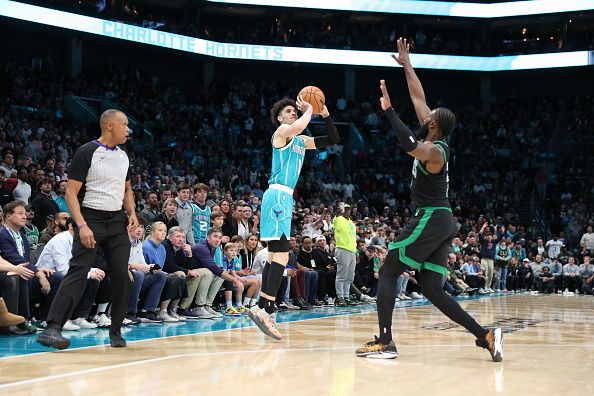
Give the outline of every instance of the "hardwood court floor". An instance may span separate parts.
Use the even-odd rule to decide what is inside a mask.
[[[244,394],[286,396],[293,395],[483,395],[522,394],[574,395],[593,394],[594,388],[594,298],[587,296],[566,297],[555,295],[544,296],[512,295],[460,302],[482,324],[504,327],[504,362],[493,363],[487,351],[474,346],[473,337],[447,319],[432,306],[414,307],[394,310],[394,325],[400,356],[394,360],[371,360],[356,358],[353,354],[354,348],[368,341],[377,333],[375,311],[280,324],[280,329],[285,339],[279,342],[266,338],[254,327],[133,342],[125,350],[101,346],[69,350],[57,353],[41,353],[0,359],[0,395],[231,395]]]

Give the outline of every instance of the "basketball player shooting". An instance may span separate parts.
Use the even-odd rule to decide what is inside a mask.
[[[431,109],[427,106],[423,88],[410,62],[408,44],[400,38],[397,43],[399,54],[393,58],[404,68],[410,95],[421,127],[416,135],[401,121],[392,106],[384,80],[380,81],[381,98],[380,103],[402,148],[414,158],[412,172],[411,199],[416,208],[415,213],[395,242],[390,244],[390,250],[379,273],[377,300],[377,308],[380,336],[356,350],[356,355],[361,357],[389,359],[398,357],[398,352],[392,337],[392,314],[395,302],[395,287],[397,278],[409,267],[419,271],[422,292],[437,308],[453,321],[464,327],[476,337],[476,345],[488,349],[494,362],[503,360],[501,328],[487,329],[481,326],[449,295],[443,289],[444,279],[448,274],[447,263],[450,243],[457,232],[449,200],[449,167],[450,149],[446,140],[455,127],[456,119],[451,110],[444,108]]]
[[[296,102],[289,98],[284,98],[275,103],[271,110],[271,120],[277,128],[272,137],[272,168],[268,189],[264,192],[261,210],[261,239],[268,242],[269,256],[262,273],[262,284],[259,303],[248,311],[248,315],[263,333],[277,340],[283,338],[276,326],[275,307],[274,303],[289,256],[290,247],[289,243],[293,205],[293,190],[297,183],[305,155],[305,150],[320,149],[339,142],[339,135],[326,106],[322,105],[320,113],[325,123],[327,135],[312,137],[300,135],[310,122],[313,111],[312,105],[299,96]],[[303,111],[302,117],[297,117],[297,110]]]

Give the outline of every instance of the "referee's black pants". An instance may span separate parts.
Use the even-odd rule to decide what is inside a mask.
[[[95,263],[98,246],[103,250],[111,279],[112,283],[112,289],[111,332],[119,332],[126,313],[131,287],[131,282],[128,269],[128,262],[131,246],[127,231],[128,217],[124,211],[111,212],[82,208],[82,213],[89,228],[93,231],[96,245],[93,249],[86,248],[81,242],[78,230],[75,226],[71,261],[69,269],[62,282],[48,314],[48,326],[57,326],[61,328],[72,315],[78,305],[87,287],[87,274]]]

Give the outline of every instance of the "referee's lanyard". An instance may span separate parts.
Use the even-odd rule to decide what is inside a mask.
[[[25,257],[24,249],[24,245],[22,237],[20,234],[20,232],[16,232],[6,225],[5,227],[9,232],[14,240],[17,247],[17,249],[19,253],[22,257]]]

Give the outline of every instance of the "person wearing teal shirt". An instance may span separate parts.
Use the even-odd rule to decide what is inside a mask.
[[[274,313],[276,296],[278,292],[289,257],[289,243],[293,205],[293,190],[297,183],[305,155],[306,150],[319,149],[338,142],[339,136],[326,106],[321,107],[320,114],[324,120],[328,135],[312,137],[301,135],[310,122],[313,111],[313,106],[299,97],[296,102],[288,98],[284,98],[276,102],[271,109],[271,120],[277,129],[272,137],[272,168],[268,188],[263,197],[261,209],[260,236],[261,240],[268,242],[269,255],[262,274],[262,285],[258,305],[251,308],[248,312],[250,319],[267,335],[277,340],[282,338],[276,326]],[[297,110],[303,111],[303,115],[298,118]]]

